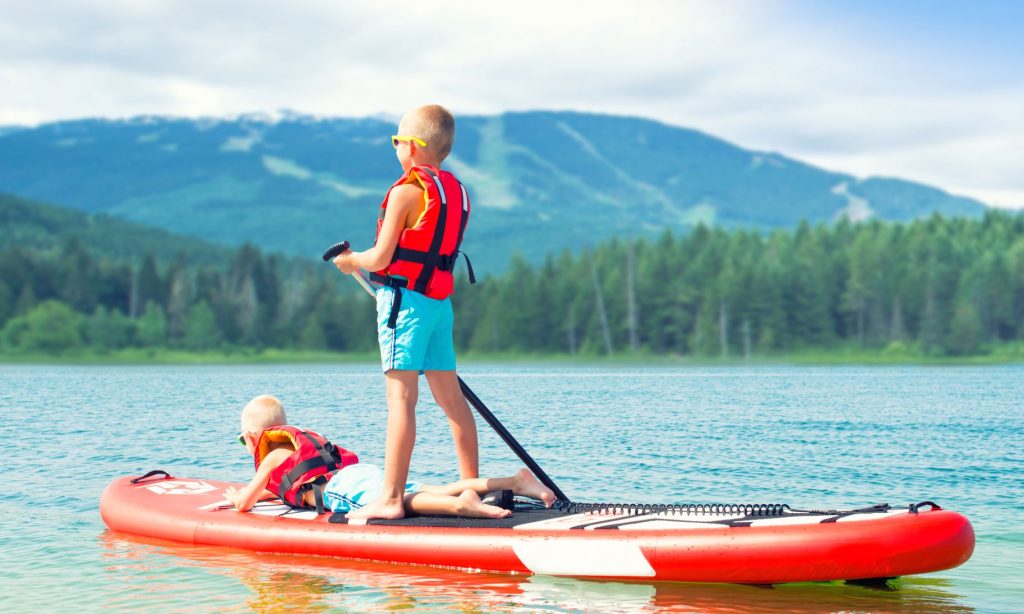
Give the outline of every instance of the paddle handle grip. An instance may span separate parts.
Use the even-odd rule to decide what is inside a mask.
[[[350,248],[350,243],[346,240],[333,245],[323,253],[322,258],[325,262],[332,260],[336,257]],[[372,296],[377,296],[369,281],[362,271],[357,270],[352,275],[368,294]]]
[[[333,259],[350,248],[350,243],[347,241],[343,241],[333,245],[323,253],[322,258],[325,262]]]

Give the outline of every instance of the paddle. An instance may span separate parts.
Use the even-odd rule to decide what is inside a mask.
[[[497,418],[470,388],[461,377],[457,376],[460,388],[467,401],[540,481],[554,493],[557,499],[564,501],[570,501],[563,492],[527,452]],[[343,241],[328,248],[322,256],[324,262],[329,261],[349,249],[349,241]],[[366,292],[375,297],[376,293],[369,281],[364,275],[362,271],[356,271],[352,276]]]

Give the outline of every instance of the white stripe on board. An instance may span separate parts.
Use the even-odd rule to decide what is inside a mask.
[[[904,508],[905,509],[895,509],[880,513],[870,513],[856,514],[840,517],[836,522],[851,522],[877,520],[885,517],[909,514],[908,510]]]
[[[655,572],[637,545],[607,540],[598,541],[567,538],[528,540],[514,544],[513,551],[523,564],[534,573],[553,575],[636,577],[654,577]]]
[[[584,524],[584,530],[590,531],[600,528],[622,524],[619,528],[631,530],[642,530],[653,526],[675,529],[704,528],[724,525],[712,524],[717,521],[736,520],[744,518],[735,514],[570,514],[565,516],[514,526],[515,530],[523,531],[540,530],[569,530]],[[658,520],[664,521],[659,524]]]
[[[513,529],[519,531],[544,530],[568,530],[578,525],[591,522],[621,520],[631,518],[631,515],[608,515],[604,516],[581,514],[566,514],[568,515],[517,525]]]
[[[202,511],[214,510],[223,506],[233,506],[234,502],[227,499],[222,499],[224,500],[214,502],[206,505],[200,506],[198,509]]]

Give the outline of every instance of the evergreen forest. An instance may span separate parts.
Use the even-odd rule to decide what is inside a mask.
[[[1024,334],[1024,217],[991,211],[979,219],[932,217],[904,223],[873,222],[802,225],[792,231],[731,231],[703,226],[683,235],[667,232],[656,240],[616,238],[583,252],[549,255],[539,266],[515,255],[502,275],[486,277],[473,287],[461,276],[454,296],[457,348],[475,353],[599,356],[635,355],[746,358],[854,348],[896,356],[975,356],[1017,347]],[[200,353],[285,349],[373,354],[376,347],[374,307],[368,296],[329,265],[265,254],[252,245],[219,249],[224,257],[181,249],[175,253],[124,255],[67,235],[60,246],[6,243],[0,252],[0,351],[6,355],[98,355],[128,348],[173,349]]]

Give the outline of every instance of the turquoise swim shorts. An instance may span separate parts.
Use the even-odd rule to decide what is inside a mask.
[[[456,363],[453,336],[453,312],[450,298],[436,300],[414,291],[403,288],[379,287],[376,292],[378,337],[384,373],[392,369],[421,371],[430,370],[456,370]],[[392,329],[387,326],[396,291],[402,292],[396,327]]]
[[[380,495],[383,484],[383,471],[375,465],[367,463],[358,463],[343,468],[334,474],[324,489],[324,505],[334,512],[346,512],[358,509],[373,501]],[[421,484],[414,482],[407,482],[405,488],[406,494],[414,493],[423,488]]]

